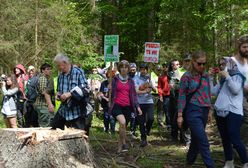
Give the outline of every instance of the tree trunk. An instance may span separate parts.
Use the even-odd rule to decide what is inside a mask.
[[[116,22],[117,21],[116,12],[113,12],[112,15],[112,28],[111,33],[112,35],[116,35],[117,31]],[[118,5],[118,4],[116,0],[111,0],[112,5],[116,7],[117,9]]]
[[[37,67],[39,61],[38,56],[38,51],[39,53],[38,48],[39,48],[38,45],[38,10],[39,0],[36,0],[36,6],[35,11],[36,9],[35,18],[36,16],[35,21],[35,59],[34,63],[35,61],[35,66]]]
[[[218,24],[216,19],[214,19],[214,23],[213,34],[213,40],[214,54],[214,59],[217,64],[217,60],[216,60],[218,56],[218,42],[217,37],[218,33],[217,28],[217,24]],[[213,0],[213,6],[215,10],[216,8],[216,2],[217,1]]]
[[[68,129],[63,131],[61,130],[51,130],[47,128],[20,128],[16,129],[0,129],[0,167],[3,168],[60,168],[72,168],[70,167],[79,168],[87,168],[94,167],[93,158],[91,153],[87,141],[83,137],[85,136],[83,130]]]

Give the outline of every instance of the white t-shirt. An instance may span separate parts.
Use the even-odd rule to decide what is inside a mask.
[[[247,86],[248,86],[248,63],[247,62],[244,64],[240,64],[235,57],[232,57],[233,61],[234,60],[238,67],[238,69],[246,78],[244,85]]]

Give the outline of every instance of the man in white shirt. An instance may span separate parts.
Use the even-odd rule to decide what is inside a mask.
[[[248,143],[248,136],[247,132],[248,126],[248,37],[247,35],[245,36],[241,36],[237,41],[237,52],[232,58],[235,62],[236,63],[239,70],[246,78],[246,80],[244,84],[244,88],[245,92],[243,101],[244,115],[244,124],[242,125],[241,132],[242,139],[244,139],[246,143],[247,141]]]

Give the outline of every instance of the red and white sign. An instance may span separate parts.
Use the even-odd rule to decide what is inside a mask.
[[[145,62],[149,62],[158,63],[159,57],[160,43],[146,42],[145,45],[144,61]]]

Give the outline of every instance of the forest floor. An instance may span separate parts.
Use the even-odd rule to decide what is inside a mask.
[[[129,151],[125,153],[117,154],[118,136],[118,132],[114,135],[108,134],[103,131],[103,121],[102,117],[97,118],[94,113],[94,117],[91,129],[90,131],[89,142],[94,155],[94,158],[98,168],[182,168],[186,167],[185,161],[187,150],[183,145],[178,142],[173,141],[170,137],[169,132],[164,128],[159,128],[155,120],[151,134],[148,138],[149,145],[143,148],[139,147],[140,143],[140,139],[132,139],[128,131],[127,130]],[[222,168],[224,163],[223,150],[221,145],[220,138],[216,126],[214,122],[211,123],[213,124],[209,124],[206,129],[208,134],[209,141],[211,146],[211,155],[215,162],[216,168]],[[205,166],[199,154],[196,163],[190,168],[205,168]],[[235,168],[242,168],[240,161],[235,153]],[[4,126],[2,115],[0,115],[0,128],[3,128]],[[138,137],[140,137],[139,132],[137,129]],[[118,128],[118,123],[116,126],[116,131]]]
[[[108,168],[125,168],[123,167],[132,168],[182,168],[187,167],[185,164],[187,149],[181,144],[172,140],[168,131],[164,128],[158,128],[156,121],[151,134],[148,138],[149,145],[143,148],[139,147],[140,143],[140,139],[132,139],[128,130],[128,141],[129,151],[125,153],[117,154],[118,138],[118,132],[114,135],[108,134],[103,131],[103,124],[102,120],[94,116],[94,121],[91,128],[89,141],[92,149],[94,153],[95,160],[99,167]],[[216,168],[221,168],[224,164],[223,151],[221,143],[217,129],[215,123],[213,123],[207,126],[207,131],[211,148],[211,155],[215,162]],[[201,168],[205,167],[200,155],[199,154],[196,163],[190,167],[195,168]],[[235,161],[235,167],[240,168],[242,167],[240,163],[238,157]],[[115,128],[118,129],[118,124]]]

